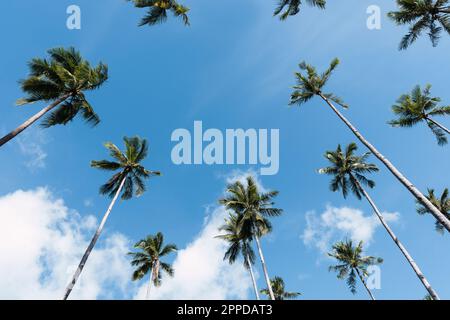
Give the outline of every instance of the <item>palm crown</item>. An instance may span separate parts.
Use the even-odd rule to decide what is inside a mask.
[[[103,160],[90,162],[92,167],[104,170],[113,171],[121,170],[112,176],[107,183],[101,186],[100,191],[101,194],[107,194],[112,198],[120,187],[121,183],[125,179],[123,186],[122,200],[130,199],[133,195],[140,196],[146,191],[144,180],[155,175],[160,175],[160,171],[151,171],[144,168],[141,163],[148,154],[148,145],[146,140],[136,137],[124,137],[125,149],[123,153],[117,146],[110,142],[105,143],[105,147],[110,151],[110,156],[116,161]]]
[[[144,16],[138,26],[149,25],[153,25],[165,22],[167,19],[167,14],[169,10],[173,15],[177,17],[181,17],[185,25],[189,25],[189,21],[187,13],[190,9],[186,7],[173,0],[126,0],[133,2],[135,7],[140,8],[149,8],[148,13]]]
[[[279,2],[274,12],[275,16],[279,15],[280,19],[280,20],[284,20],[288,18],[289,16],[293,16],[299,13],[302,2],[301,0],[279,0]],[[326,4],[326,0],[304,0],[310,5],[315,6],[324,9]]]
[[[379,170],[375,164],[371,164],[366,162],[371,153],[369,152],[365,153],[361,156],[353,155],[357,149],[357,145],[354,143],[350,143],[343,152],[339,144],[335,151],[326,151],[325,158],[331,162],[331,166],[319,169],[319,173],[334,176],[330,183],[330,188],[333,192],[341,190],[344,198],[347,198],[349,188],[357,198],[361,200],[361,191],[360,184],[373,188],[375,185],[374,181],[367,179],[364,174],[378,171]]]
[[[275,276],[271,281],[271,285],[274,293],[275,299],[276,300],[294,299],[300,295],[302,294],[299,292],[289,292],[285,291],[285,285],[284,281],[281,277]],[[266,295],[269,295],[269,291],[267,288],[261,290],[261,294],[262,293]]]
[[[105,64],[99,63],[96,67],[92,67],[88,61],[84,60],[78,51],[71,47],[67,49],[61,48],[56,48],[48,50],[49,59],[34,58],[28,63],[30,71],[28,78],[20,81],[22,90],[28,95],[16,102],[20,105],[42,101],[48,101],[60,99],[66,100],[47,116],[42,123],[43,127],[48,127],[59,124],[64,125],[73,120],[76,115],[80,113],[85,120],[92,125],[96,125],[101,121],[85,97],[84,91],[94,90],[100,87],[108,78],[108,69]]]
[[[340,241],[333,245],[332,252],[328,253],[329,256],[336,259],[339,264],[329,267],[329,271],[333,271],[338,273],[337,276],[338,279],[346,279],[347,284],[353,294],[356,294],[356,279],[358,275],[365,278],[368,274],[367,269],[368,266],[382,263],[383,259],[370,256],[363,256],[363,244],[361,240],[355,247],[352,240],[346,240],[344,241]]]
[[[450,106],[438,106],[438,103],[442,100],[438,97],[431,97],[430,93],[431,85],[427,85],[422,92],[420,86],[416,86],[411,92],[410,94],[404,94],[398,99],[396,104],[392,106],[393,113],[398,116],[398,118],[389,122],[390,125],[397,127],[411,127],[420,122],[425,121],[436,137],[439,145],[447,144],[447,138],[443,129],[431,117],[437,116],[450,115]]]
[[[448,5],[449,0],[397,0],[399,11],[388,12],[388,16],[399,25],[410,24],[409,32],[402,38],[399,47],[402,51],[407,48],[421,35],[423,31],[427,30],[428,34],[433,46],[437,46],[441,31],[445,31],[450,34],[450,8]]]
[[[436,196],[433,189],[428,189],[428,194],[427,199],[437,208],[450,220],[450,204],[449,191],[446,187],[442,194],[438,199]],[[419,202],[417,202],[418,207],[417,208],[417,212],[423,215],[431,212]],[[435,225],[438,232],[443,233],[444,229],[443,225],[437,221]]]

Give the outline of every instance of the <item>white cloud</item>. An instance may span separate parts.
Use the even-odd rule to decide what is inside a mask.
[[[34,129],[29,129],[32,131],[25,131],[17,137],[18,146],[20,151],[27,159],[24,163],[26,167],[32,171],[45,168],[45,161],[47,157],[47,153],[44,151],[43,146],[48,142],[48,138],[45,135],[42,130]]]

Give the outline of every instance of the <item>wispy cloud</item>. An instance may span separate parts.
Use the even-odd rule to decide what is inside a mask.
[[[43,147],[44,145],[48,143],[49,139],[42,130],[34,129],[30,129],[30,131],[25,131],[19,136],[17,138],[19,149],[22,155],[26,157],[24,164],[29,170],[34,171],[45,168],[46,166],[46,162],[47,154]]]

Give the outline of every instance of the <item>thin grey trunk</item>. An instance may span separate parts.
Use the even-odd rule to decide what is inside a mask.
[[[30,126],[48,112],[57,106],[65,100],[71,95],[67,94],[56,100],[52,103],[31,117],[23,123],[18,127],[0,139],[0,147],[2,146],[15,137]]]
[[[433,123],[437,126],[443,130],[448,134],[450,134],[450,130],[441,124],[439,123],[435,120],[431,118],[427,117],[427,121],[428,120]]]
[[[71,281],[67,287],[64,295],[63,300],[67,300],[83,269],[89,256],[95,245],[103,229],[106,222],[115,203],[123,187],[124,183],[126,179],[126,175],[122,180],[118,189],[107,210],[99,226],[90,243],[85,252]]]
[[[153,268],[154,270],[153,266],[152,266],[150,274],[149,282],[147,287],[146,300],[149,300],[150,294],[151,285],[153,281]]]
[[[245,254],[249,270],[251,277],[254,290],[255,294],[256,300],[260,300],[259,294],[255,278],[253,271],[252,265],[249,256],[247,252],[246,254]]]
[[[337,109],[323,94],[319,93],[319,95],[329,106],[354,134],[387,168],[398,179],[431,213],[450,233],[450,221],[410,182],[396,167],[369,142],[365,139],[362,135]]]
[[[257,245],[258,250],[262,266],[265,278],[266,283],[268,287],[269,295],[271,300],[275,300],[275,299],[270,281],[264,257],[261,246],[259,236],[258,236],[255,231],[255,238]]]
[[[355,268],[356,271],[359,277],[365,288],[370,296],[372,300],[376,300],[370,289],[368,287],[364,279],[357,268]]]
[[[412,257],[388,225],[381,213],[370,196],[362,186],[355,180],[358,186],[369,203],[373,209],[380,221],[388,233],[400,250],[405,257],[424,286],[428,292],[434,300],[440,300],[437,293],[434,290]]]

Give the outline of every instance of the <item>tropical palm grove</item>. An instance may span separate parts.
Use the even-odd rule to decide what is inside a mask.
[[[448,187],[434,187],[431,168],[420,166],[414,155],[434,150],[447,165],[440,168],[441,175],[448,183],[448,142],[450,122],[450,102],[435,96],[425,74],[421,84],[412,83],[408,93],[397,92],[397,100],[379,108],[391,109],[391,118],[378,125],[379,130],[392,137],[403,134],[413,141],[415,150],[401,158],[389,156],[394,150],[365,126],[368,122],[353,120],[354,114],[367,107],[346,102],[330,89],[346,93],[361,90],[361,85],[354,81],[349,82],[346,89],[333,76],[341,61],[335,57],[324,70],[304,61],[290,67],[293,76],[284,79],[292,85],[284,100],[276,103],[296,107],[286,112],[296,121],[305,117],[310,124],[307,129],[301,126],[290,128],[300,140],[307,134],[311,145],[317,135],[326,135],[330,150],[319,150],[314,146],[304,148],[302,152],[313,154],[316,172],[309,172],[317,183],[329,183],[330,192],[320,189],[321,201],[332,195],[346,204],[353,197],[358,208],[374,215],[368,217],[372,224],[384,230],[378,234],[390,259],[370,255],[370,241],[359,240],[347,235],[325,246],[322,253],[330,272],[346,282],[329,284],[348,288],[353,295],[363,291],[367,299],[376,300],[377,293],[370,285],[372,270],[383,269],[386,264],[401,266],[402,273],[409,274],[423,292],[416,299],[437,300],[450,297],[438,294],[441,285],[428,269],[429,262],[410,238],[404,239],[406,222],[399,224],[391,220],[386,213],[400,205],[396,200],[387,200],[382,195],[388,178],[394,181],[395,189],[389,188],[393,196],[405,192],[417,212],[404,212],[401,217],[406,221],[412,216],[423,215],[423,233],[431,229],[424,221],[432,222],[438,235],[448,236],[450,229],[450,200]],[[15,145],[23,147],[27,132],[46,132],[55,126],[64,127],[53,140],[64,140],[64,135],[86,130],[74,121],[78,116],[91,126],[110,129],[111,141],[117,141],[116,133],[135,134],[139,122],[158,123],[160,109],[167,108],[172,113],[189,113],[179,105],[165,106],[164,102],[191,99],[176,92],[181,87],[187,85],[183,77],[159,75],[159,68],[146,75],[146,89],[136,89],[140,84],[127,79],[132,85],[119,91],[108,89],[107,84],[115,82],[113,66],[100,61],[96,65],[86,58],[92,55],[86,47],[57,46],[22,64],[28,68],[28,74],[18,83],[25,96],[15,103],[24,107],[13,111],[23,122],[14,128],[4,129],[0,122],[0,153],[7,157]],[[153,160],[163,148],[160,141],[151,140],[153,149],[149,152],[149,140],[141,136],[148,133],[139,131],[140,135],[124,136],[121,144],[107,142],[97,150],[87,149],[94,159],[107,150],[108,159],[92,160],[89,167],[97,169],[95,174],[106,181],[99,189],[99,194],[109,198],[109,203],[83,254],[78,257],[79,263],[71,266],[67,286],[58,289],[64,301],[80,288],[80,283],[96,257],[91,257],[108,228],[113,210],[127,210],[127,216],[119,215],[120,226],[135,226],[141,222],[135,211],[142,197],[167,203],[167,210],[162,212],[149,206],[145,209],[152,222],[145,234],[134,234],[138,241],[129,248],[126,257],[132,271],[129,275],[130,283],[145,284],[145,299],[158,299],[158,289],[184,269],[177,259],[189,249],[181,249],[172,239],[179,230],[193,228],[192,220],[171,219],[172,211],[181,206],[188,205],[172,184],[168,187],[168,194],[162,196],[157,189],[175,173],[153,169]],[[308,289],[286,280],[280,266],[299,267],[291,264],[290,257],[300,254],[277,246],[278,255],[270,255],[265,248],[275,245],[280,235],[288,237],[287,227],[281,220],[294,224],[295,206],[284,210],[280,208],[293,194],[297,203],[305,200],[305,189],[314,188],[316,182],[295,181],[296,188],[279,186],[276,190],[267,189],[253,171],[248,171],[222,185],[223,192],[214,199],[214,206],[222,210],[221,223],[207,239],[224,249],[220,259],[230,268],[242,268],[251,289],[250,299],[286,300],[308,298]],[[400,28],[407,27],[407,33],[400,38],[400,54],[412,51],[422,35],[428,36],[434,51],[440,49],[439,45],[450,32],[450,2],[446,0],[395,0],[397,11],[390,11],[386,16]],[[188,31],[201,16],[195,12],[195,2],[190,9],[182,1],[162,0],[127,0],[128,7],[141,17],[136,23],[142,37],[151,37],[155,32],[164,33],[168,23],[176,25],[178,38],[180,27]],[[267,17],[287,26],[310,12],[327,19],[329,0],[279,0]],[[138,95],[142,103],[151,105],[151,120],[131,104],[120,105],[120,114],[101,106],[107,94],[122,102],[119,96]],[[189,179],[183,177],[176,178],[178,184],[187,183],[189,191],[203,196],[200,185],[204,182],[203,178]],[[421,138],[413,128],[423,129],[423,136],[437,141],[422,151]],[[55,164],[55,170],[77,171],[87,169],[89,164],[80,160],[77,167],[69,168]],[[158,87],[169,86],[174,96],[158,97]],[[430,171],[427,181],[419,180],[413,170]],[[293,139],[282,144],[282,148],[301,148]],[[166,67],[170,64],[161,53],[155,53],[155,58]],[[156,217],[162,216],[170,220],[164,231]],[[298,159],[282,159],[293,163],[301,170],[302,164]],[[306,52],[298,52],[298,60],[312,56]],[[88,143],[85,134],[80,132],[80,144]],[[218,70],[214,76],[220,91],[221,84]],[[215,93],[201,92],[204,99],[210,99]],[[272,108],[274,121],[282,109]],[[152,42],[153,50],[168,46]],[[72,183],[93,184],[83,178]],[[339,141],[345,133],[354,140]],[[206,267],[198,256],[197,268]],[[70,157],[76,157],[80,149],[76,147]],[[442,60],[443,70],[448,68],[448,62]],[[376,86],[390,86],[381,80]],[[60,162],[70,155],[60,154]],[[121,60],[132,66],[135,61]],[[346,224],[359,224],[355,219]],[[40,128],[32,125],[40,120]],[[17,70],[18,79],[24,70]],[[293,30],[301,34],[308,30]],[[324,275],[329,275],[321,263]],[[385,172],[387,178],[378,179]],[[152,80],[160,83],[153,87]],[[442,237],[432,241],[443,241]]]

